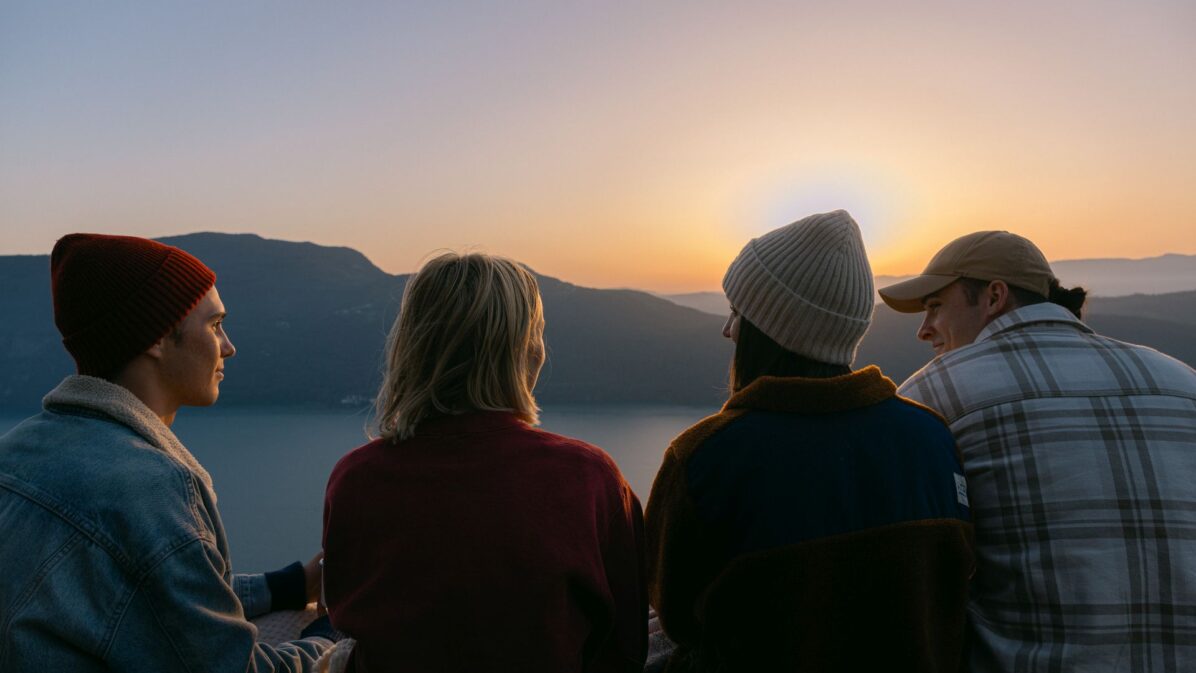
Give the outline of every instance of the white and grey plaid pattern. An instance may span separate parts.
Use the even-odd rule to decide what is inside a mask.
[[[973,344],[938,357],[904,383],[899,392],[941,412],[949,422],[963,456],[977,540],[978,570],[972,585],[972,671],[1196,671],[1196,371],[1156,351],[1098,336],[1056,304],[1023,307],[991,323]]]

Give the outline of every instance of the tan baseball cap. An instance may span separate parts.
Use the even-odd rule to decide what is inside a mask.
[[[922,299],[961,278],[969,278],[986,281],[998,280],[1048,297],[1054,275],[1043,253],[1028,239],[1006,231],[982,231],[963,236],[948,244],[933,257],[920,276],[880,289],[879,293],[886,304],[899,312],[916,313],[924,310]]]

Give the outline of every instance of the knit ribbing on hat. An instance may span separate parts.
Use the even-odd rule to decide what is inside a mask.
[[[858,226],[847,212],[839,210],[811,216],[750,241],[728,269],[723,281],[724,291],[737,311],[785,349],[822,362],[850,365],[861,340],[871,321],[875,293],[872,275]]]
[[[96,376],[109,376],[170,332],[199,302],[215,282],[215,274],[199,260],[182,250],[145,239],[131,237],[74,234],[59,240],[51,259],[52,284],[56,324],[63,337],[64,345],[75,360],[79,373]]]

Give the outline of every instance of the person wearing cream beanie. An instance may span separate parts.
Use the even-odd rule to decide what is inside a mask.
[[[718,670],[958,670],[962,657],[968,582],[974,566],[966,488],[950,431],[936,414],[896,395],[894,384],[873,365],[853,372],[850,365],[871,318],[875,290],[859,227],[849,214],[841,210],[807,217],[749,242],[728,269],[723,285],[733,310],[723,334],[735,342],[730,398],[720,411],[681,433],[668,449],[651,491],[645,515],[650,599],[667,637],[675,643],[667,671]]]
[[[848,366],[853,361],[858,345],[870,323],[874,305],[874,282],[859,228],[847,211],[838,210],[814,215],[775,230],[749,242],[730,266],[723,280],[723,289],[735,310],[784,348],[817,361]]]

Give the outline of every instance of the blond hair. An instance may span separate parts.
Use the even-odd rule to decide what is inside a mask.
[[[469,254],[444,253],[428,261],[407,283],[400,311],[387,339],[384,379],[375,402],[379,435],[393,442],[414,436],[417,425],[430,416],[455,414],[473,410],[510,410],[527,423],[538,423],[538,410],[532,391],[544,354],[540,349],[543,326],[543,310],[537,282],[529,271],[509,259],[477,253]]]

